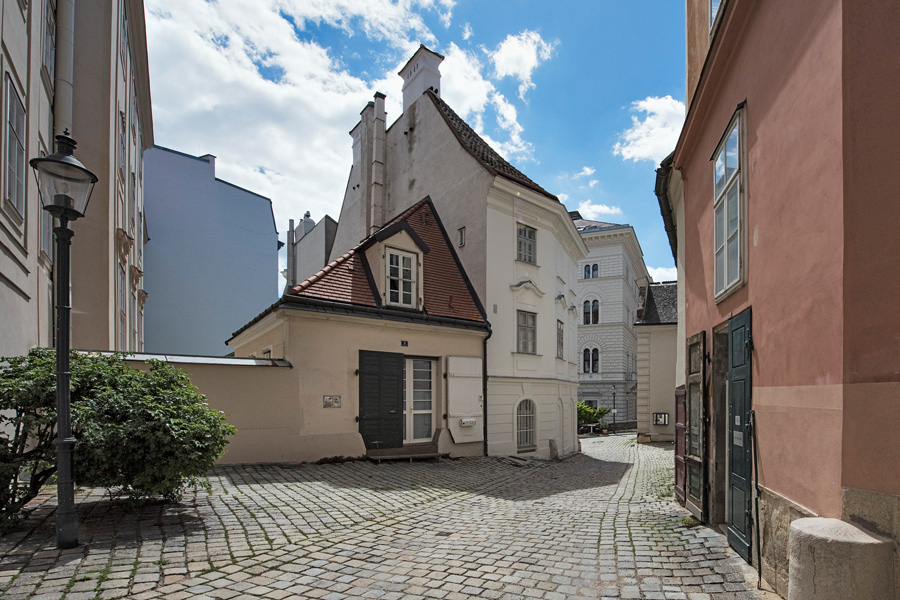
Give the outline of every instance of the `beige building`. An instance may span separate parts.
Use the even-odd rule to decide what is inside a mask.
[[[635,428],[637,419],[637,365],[638,343],[634,325],[640,308],[640,290],[646,286],[649,278],[636,234],[632,226],[584,219],[578,211],[570,211],[570,215],[589,252],[577,265],[578,350],[580,359],[578,396],[580,401],[595,408],[602,407],[616,411],[607,415],[606,420],[611,429]]]
[[[489,453],[548,457],[576,451],[577,348],[576,265],[587,250],[561,202],[497,154],[440,98],[440,56],[421,46],[402,70],[404,111],[387,129],[383,94],[379,94],[362,110],[360,122],[352,129],[353,161],[330,257],[332,261],[425,196],[430,196],[452,238],[453,245],[478,297],[484,304],[493,332],[487,343],[487,432]]]
[[[2,70],[3,142],[0,146],[3,192],[0,201],[0,355],[20,355],[33,346],[54,344],[53,270],[54,250],[51,220],[41,207],[38,189],[27,160],[55,151],[53,137],[67,129],[78,142],[75,156],[99,177],[85,216],[71,225],[75,233],[72,250],[73,347],[100,349],[141,349],[141,307],[146,295],[140,287],[143,234],[141,152],[153,143],[143,4],[140,0],[121,0],[114,2],[77,2],[70,0],[4,1],[0,25],[0,66]]]
[[[236,357],[286,359],[292,366],[291,375],[273,370],[269,376],[287,380],[287,386],[275,385],[261,400],[269,409],[260,415],[257,403],[235,402],[232,394],[222,394],[227,406],[213,400],[214,406],[228,411],[239,430],[224,460],[251,462],[314,461],[337,456],[374,458],[482,455],[484,451],[484,347],[490,328],[483,308],[460,263],[433,203],[426,197],[287,293],[229,340]]]
[[[639,312],[640,319],[635,325],[637,336],[637,433],[639,442],[673,441],[675,437],[675,420],[672,392],[675,386],[675,372],[678,343],[677,334],[677,282],[650,283],[646,289],[643,306]]]

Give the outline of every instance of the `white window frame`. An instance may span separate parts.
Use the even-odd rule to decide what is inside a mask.
[[[436,415],[438,386],[437,381],[438,362],[434,359],[421,357],[406,357],[404,361],[403,374],[403,437],[404,443],[419,443],[431,441],[433,437],[437,420]],[[422,437],[415,437],[415,416],[430,415],[430,424],[427,435]],[[425,398],[415,399],[416,391],[422,392],[427,391],[430,396],[430,408],[416,408],[416,402],[426,402]],[[416,362],[421,363],[428,363],[428,369],[429,379],[416,378],[417,373],[421,373],[424,369],[416,369]],[[427,390],[422,389],[416,390],[416,381],[421,382],[428,381],[431,387]]]
[[[713,176],[713,280],[715,301],[719,302],[741,287],[745,281],[745,249],[746,209],[745,193],[746,187],[746,155],[744,143],[745,135],[743,128],[742,108],[739,108],[730,122],[712,158]],[[736,265],[729,266],[728,252],[732,246],[736,249]],[[729,174],[729,147],[736,157],[736,166]],[[722,183],[717,187],[720,158],[722,166],[723,178]],[[736,228],[732,231],[728,231],[732,217],[736,219]],[[721,254],[723,276],[719,275],[718,262]],[[736,201],[728,202],[733,189]],[[736,134],[733,146],[729,143]],[[720,223],[719,211],[721,208],[722,215]]]
[[[416,254],[391,248],[385,248],[385,301],[386,305],[408,308],[418,308],[418,258]],[[402,263],[405,257],[411,260],[410,279],[403,277],[403,270]],[[398,297],[396,301],[391,299],[391,281],[398,281]],[[398,272],[395,277],[391,272],[391,258],[394,256],[398,257]],[[410,302],[403,302],[404,293],[403,285],[407,281],[410,285]]]
[[[43,17],[42,62],[42,66],[46,74],[48,83],[52,90],[55,83],[56,29],[56,10],[54,0],[44,0],[43,7],[44,12]]]
[[[521,223],[517,223],[517,260],[531,264],[537,265],[536,256],[536,228]]]
[[[537,313],[527,311],[517,310],[516,335],[516,352],[523,354],[536,354],[536,347]]]
[[[536,403],[530,399],[523,399],[517,404],[516,408],[515,421],[517,450],[521,452],[531,451],[536,449],[537,445],[536,432],[537,434],[537,410]]]
[[[6,82],[7,97],[6,108],[6,124],[5,131],[6,135],[3,155],[4,165],[4,203],[14,210],[14,215],[24,220],[26,212],[25,203],[26,168],[25,163],[25,145],[27,122],[27,114],[12,78],[7,73]]]
[[[118,338],[119,346],[118,350],[123,351],[127,351],[128,335],[127,304],[127,283],[126,268],[125,264],[120,262],[118,265],[118,309],[119,325]]]

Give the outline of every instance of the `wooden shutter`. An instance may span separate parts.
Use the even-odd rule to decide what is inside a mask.
[[[706,489],[706,448],[705,421],[706,355],[705,330],[687,339],[686,357],[685,424],[685,506],[698,520],[705,521]]]
[[[359,430],[367,449],[399,448],[403,446],[403,370],[404,358],[403,354],[366,351],[361,349],[359,363]]]

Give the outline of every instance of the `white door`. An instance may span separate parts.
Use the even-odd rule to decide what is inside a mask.
[[[434,386],[435,366],[434,361],[428,359],[412,358],[406,358],[404,366],[404,388],[403,399],[404,421],[404,443],[415,443],[430,442],[434,432]]]

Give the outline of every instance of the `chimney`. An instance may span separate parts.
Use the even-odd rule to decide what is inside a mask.
[[[404,79],[402,91],[403,95],[403,107],[404,113],[426,90],[430,89],[440,98],[440,75],[439,66],[445,57],[428,49],[423,44],[419,48],[398,74]]]
[[[295,251],[296,253],[294,238],[294,220],[290,218],[287,234],[287,251],[286,282],[286,286],[285,293],[296,284],[295,269],[295,260],[296,262]]]
[[[315,227],[316,223],[311,217],[311,213],[307,210],[304,215],[303,222],[303,234],[304,236],[308,233]]]
[[[386,119],[385,104],[385,95],[379,91],[374,94],[375,102],[374,119],[373,126],[371,164],[371,180],[369,194],[369,209],[370,213],[369,222],[369,234],[373,233],[383,225],[384,209],[384,173],[385,151],[385,123]]]

